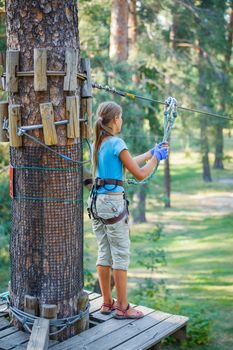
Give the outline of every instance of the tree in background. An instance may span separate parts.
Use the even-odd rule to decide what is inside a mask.
[[[119,62],[126,61],[128,56],[128,0],[112,0],[111,18],[110,27],[110,38],[109,55],[110,59],[111,59],[119,63]]]

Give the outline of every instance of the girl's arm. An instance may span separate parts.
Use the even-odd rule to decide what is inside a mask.
[[[134,157],[133,158],[136,162],[138,165],[144,163],[150,159],[151,159],[152,155],[151,155],[150,151],[148,151],[144,153]]]
[[[158,161],[157,160],[154,156],[152,158],[150,153],[150,155],[149,160],[146,165],[141,168],[140,168],[138,164],[138,160],[135,160],[135,158],[141,160],[143,156],[147,154],[148,153],[147,151],[144,155],[140,155],[134,158],[131,155],[128,150],[124,149],[120,154],[120,158],[122,162],[124,165],[128,170],[136,179],[140,181],[144,179],[151,173],[153,169],[156,165]],[[146,160],[144,157],[142,161]]]

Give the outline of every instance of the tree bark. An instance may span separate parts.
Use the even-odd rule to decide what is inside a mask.
[[[80,299],[83,295],[83,235],[82,174],[82,169],[74,173],[67,171],[60,172],[45,171],[49,167],[58,166],[64,170],[72,166],[60,158],[60,163],[53,154],[24,136],[22,148],[11,148],[11,161],[16,170],[15,187],[20,196],[14,198],[12,203],[13,217],[11,241],[11,294],[13,305],[22,310],[25,293],[38,298],[39,305],[46,304],[57,304],[58,318],[77,314],[80,304]],[[76,1],[30,0],[32,1],[9,0],[6,5],[7,15],[7,48],[20,51],[19,71],[33,70],[33,48],[46,48],[48,57],[47,70],[65,70],[65,48],[74,48],[79,52],[79,42],[77,8]],[[54,76],[48,78],[48,87],[46,92],[34,92],[33,78],[25,77],[19,79],[19,92],[9,94],[9,104],[21,104],[22,125],[41,124],[39,103],[52,102],[56,121],[66,119],[65,110],[65,99],[68,94],[63,92],[63,77]],[[55,149],[72,157],[79,162],[82,158],[82,149],[81,144],[77,152],[77,147],[71,145],[69,150],[67,144],[74,143],[66,140],[66,126],[61,126],[56,128],[58,139]],[[67,194],[73,197],[71,201],[63,202],[63,198],[54,200],[47,198],[53,196],[53,192]],[[81,325],[62,334],[64,338],[85,328],[88,320]],[[38,173],[38,177],[27,168],[31,166],[44,170],[44,174]],[[44,142],[43,131],[36,130],[30,133]],[[38,197],[38,193],[43,193],[43,199],[28,200],[28,193],[33,193],[33,197]],[[26,200],[19,199],[23,192]],[[78,197],[81,202],[74,202]],[[74,150],[74,154],[68,154]]]
[[[146,222],[146,200],[147,186],[146,184],[144,185],[140,185],[138,190],[135,194],[134,197],[135,203],[135,207],[133,211],[133,222],[136,223],[141,223]]]
[[[224,169],[223,160],[223,129],[222,125],[217,125],[216,128],[216,133],[215,141],[216,139],[215,153],[214,168],[217,169]]]
[[[225,56],[225,61],[223,65],[224,79],[223,84],[222,95],[223,93],[222,102],[222,111],[225,111],[226,105],[225,101],[225,97],[228,91],[228,76],[230,68],[230,63],[232,50],[233,34],[233,8],[231,8],[230,20],[229,25],[227,41],[227,50]],[[223,152],[224,144],[223,139],[224,141],[223,134],[223,127],[221,121],[219,121],[216,130],[216,134],[215,143],[216,141],[215,153],[214,168],[217,169],[224,169],[223,158]]]
[[[110,59],[114,60],[118,63],[122,61],[127,60],[128,54],[128,0],[112,0],[111,20],[110,37],[110,42],[109,55]]]

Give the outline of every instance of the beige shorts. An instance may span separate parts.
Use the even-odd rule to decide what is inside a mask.
[[[102,223],[102,221],[98,219],[92,219],[93,232],[96,234],[98,246],[98,257],[95,265],[110,266],[114,269],[128,270],[130,251],[130,244],[128,220],[127,215],[123,219],[113,224],[106,225]],[[123,211],[125,204],[125,200],[123,199],[123,195],[116,195],[98,194],[96,201],[96,211],[94,205],[93,207],[94,213],[104,219],[108,219],[119,215]],[[89,196],[88,201],[88,206],[90,209],[91,200]]]

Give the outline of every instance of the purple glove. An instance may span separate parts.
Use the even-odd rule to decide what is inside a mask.
[[[160,161],[168,158],[168,148],[162,147],[166,144],[165,142],[161,142],[152,149],[150,151],[151,155],[157,158],[158,161]]]

